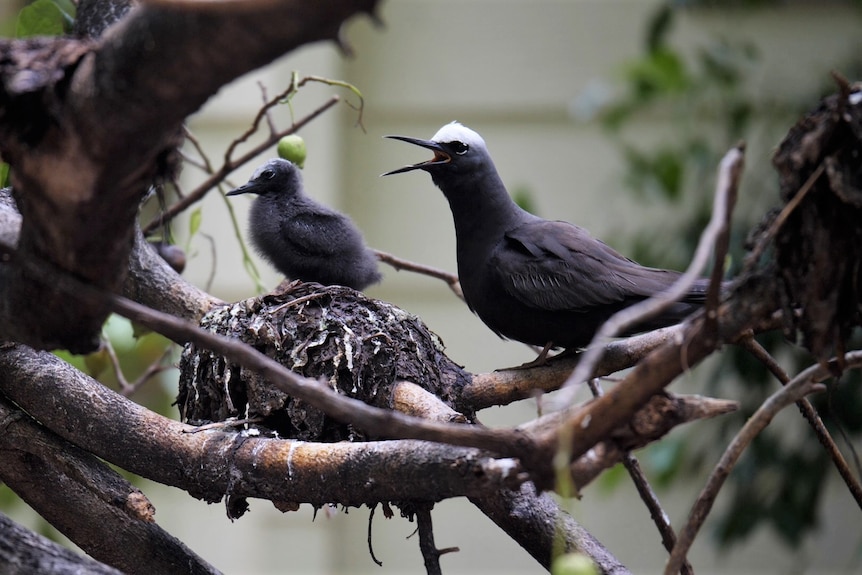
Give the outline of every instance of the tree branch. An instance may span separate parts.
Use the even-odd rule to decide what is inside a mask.
[[[581,552],[590,557],[596,564],[603,575],[630,575],[629,571],[599,542],[546,494],[538,494],[533,484],[528,482],[516,489],[473,495],[469,500],[524,548],[529,554],[545,568],[549,570],[554,553]]]
[[[564,354],[550,358],[543,365],[521,369],[509,369],[473,375],[471,382],[462,388],[462,403],[472,410],[480,410],[491,406],[506,405],[518,400],[534,397],[539,392],[550,392],[559,389],[582,359],[583,354]],[[602,356],[589,377],[593,378],[605,376],[633,366],[649,353],[661,345],[682,335],[682,325],[675,325],[606,344]]]
[[[824,389],[819,383],[834,376],[829,367],[818,364],[807,368],[766,400],[752,417],[746,423],[726,449],[707,481],[690,512],[689,518],[672,552],[665,570],[665,575],[672,575],[677,572],[717,496],[724,482],[747,446],[772,420],[778,413],[788,405],[798,401],[809,394]],[[848,368],[857,368],[862,366],[862,352],[853,352],[846,355],[841,362]]]
[[[332,502],[351,505],[393,500],[433,500],[470,494],[522,482],[520,467],[514,460],[495,460],[486,452],[417,441],[396,441],[324,444],[271,439],[213,430],[188,434],[196,428],[164,418],[122,397],[49,353],[35,351],[19,344],[0,349],[0,391],[25,411],[60,436],[99,457],[142,476],[186,490],[194,496],[214,503],[226,494],[323,505]],[[54,404],[65,406],[62,410],[55,409]]]
[[[31,575],[35,573],[73,574],[84,573],[91,575],[125,575],[120,571],[81,555],[29,530],[14,522],[5,515],[0,512],[0,563],[4,569],[4,575]]]
[[[623,455],[622,462],[632,481],[641,499],[645,504],[660,535],[664,546],[668,553],[672,552],[677,539],[669,518],[662,507],[657,495],[652,488],[637,459],[629,449]],[[596,379],[592,379],[587,382],[594,396],[600,398],[603,394],[603,389]],[[693,570],[689,562],[685,560],[680,570],[680,575],[693,575]]]
[[[704,318],[702,314],[684,324],[682,336],[662,345],[646,356],[625,378],[602,397],[587,404],[582,408],[569,408],[559,413],[563,421],[559,428],[537,434],[536,442],[545,459],[550,460],[559,447],[560,437],[571,438],[569,453],[573,460],[578,458],[617,427],[630,420],[633,414],[648,401],[651,396],[660,391],[685,370],[695,365],[715,349],[715,337],[705,337],[703,331]],[[770,283],[757,278],[753,278],[736,286],[733,293],[719,309],[719,341],[735,341],[743,330],[774,328],[781,319],[771,317],[777,306],[775,293]],[[533,479],[541,481],[543,486],[553,484],[553,474]]]
[[[128,574],[187,574],[210,575],[220,573],[180,542],[154,523],[154,509],[143,493],[102,462],[49,432],[0,396],[0,461],[0,478],[43,517],[93,557]]]
[[[813,406],[807,398],[802,398],[797,402],[797,406],[803,416],[812,428],[821,444],[829,455],[856,502],[858,506],[862,509],[862,486],[859,479],[855,477],[847,462],[844,458],[834,440]],[[786,385],[791,379],[777,362],[751,335],[742,338],[738,343],[756,358],[763,363],[782,385]]]

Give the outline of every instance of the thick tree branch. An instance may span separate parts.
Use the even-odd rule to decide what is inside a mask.
[[[47,573],[63,575],[76,575],[82,573],[90,575],[125,575],[118,570],[81,555],[29,530],[14,522],[5,515],[0,512],[0,563],[3,567],[3,575],[31,575],[35,573]]]
[[[508,369],[473,375],[472,381],[462,389],[462,403],[471,409],[478,410],[497,405],[506,405],[518,400],[535,397],[537,393],[555,391],[564,383],[581,360],[583,354],[564,354],[549,359],[542,365],[536,367]],[[592,378],[605,376],[633,366],[650,352],[665,343],[679,336],[682,332],[682,325],[675,325],[607,344],[599,361],[591,374]]]
[[[93,557],[128,574],[188,574],[211,575],[219,572],[154,523],[154,509],[142,492],[96,458],[49,432],[0,396],[0,478],[43,517]]]
[[[158,482],[178,487],[206,501],[219,501],[226,493],[236,497],[256,497],[279,501],[296,501],[322,505],[332,502],[354,505],[383,501],[411,499],[433,501],[455,496],[475,494],[522,482],[519,465],[513,460],[496,460],[482,451],[414,441],[399,441],[323,444],[269,439],[213,430],[189,434],[196,428],[161,417],[111,391],[53,355],[14,344],[0,351],[0,391],[24,410],[66,440],[118,466]]]
[[[494,493],[489,492],[471,497],[470,501],[520,545],[545,568],[550,569],[553,553],[581,552],[589,556],[596,564],[603,575],[626,575],[630,573],[617,559],[567,513],[561,509],[547,494],[538,494],[532,483],[526,483],[514,490],[506,490]]]

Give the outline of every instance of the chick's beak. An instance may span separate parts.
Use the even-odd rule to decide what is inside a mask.
[[[250,182],[242,185],[230,191],[225,194],[227,196],[233,196],[251,192],[251,193],[255,192],[254,185]]]
[[[418,169],[424,169],[430,166],[439,165],[451,162],[451,156],[445,151],[441,145],[436,142],[403,136],[390,135],[384,137],[402,141],[434,151],[434,157],[430,160],[407,166],[381,174],[384,176],[407,172]]]

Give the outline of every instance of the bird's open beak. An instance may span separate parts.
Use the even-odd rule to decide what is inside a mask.
[[[451,156],[437,143],[429,140],[425,140],[403,136],[389,135],[383,137],[399,140],[432,150],[434,153],[434,158],[430,160],[401,168],[381,174],[384,176],[407,172],[418,169],[424,169],[430,166],[438,165],[447,163],[451,161]]]

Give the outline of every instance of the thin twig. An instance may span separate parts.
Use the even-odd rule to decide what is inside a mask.
[[[377,559],[374,552],[372,541],[372,531],[373,519],[377,505],[371,506],[368,520],[367,537],[367,542],[369,553],[374,563],[381,567],[383,566],[383,562]]]
[[[790,215],[807,195],[817,180],[823,173],[825,169],[825,164],[821,162],[792,198],[787,203],[772,223],[769,228],[760,238],[758,243],[746,258],[744,267],[747,269],[755,265],[762,255],[766,248]]]
[[[820,382],[832,377],[829,367],[817,364],[804,370],[765,401],[734,438],[727,448],[711,474],[692,508],[687,522],[678,539],[664,571],[665,575],[673,575],[678,572],[699,530],[706,518],[722,486],[744,450],[784,407],[801,399],[811,393],[822,389]],[[862,366],[862,352],[857,351],[844,355],[844,366],[849,369]]]
[[[858,506],[862,509],[862,484],[854,475],[834,440],[813,406],[807,398],[803,398],[796,404],[806,421],[807,420],[832,460]],[[752,336],[752,335],[748,335],[740,339],[739,344],[767,367],[772,374],[780,381],[782,385],[786,385],[790,380],[789,376],[784,370],[762,345]]]
[[[604,323],[595,335],[576,368],[564,384],[560,393],[554,403],[562,407],[572,403],[575,395],[575,385],[588,379],[603,352],[606,341],[628,328],[662,311],[685,295],[706,265],[716,239],[721,233],[727,220],[728,199],[737,187],[741,176],[744,159],[743,150],[735,147],[726,153],[720,164],[711,219],[701,235],[694,257],[686,270],[676,282],[667,290],[616,313]]]
[[[269,120],[269,111],[298,89],[294,75],[292,79],[288,87],[273,98],[264,102],[263,106],[259,109],[252,122],[251,126],[242,134],[233,140],[225,152],[223,159],[224,165],[230,165],[233,160],[233,154],[237,147],[248,140],[252,135],[258,131],[261,122],[265,119]],[[277,141],[274,137],[277,132],[271,129],[269,140]]]
[[[191,130],[186,126],[183,127],[184,133],[184,138],[192,144],[200,159],[200,163],[193,162],[193,165],[208,173],[213,173],[213,169],[212,164],[201,143]]]
[[[145,235],[149,233],[156,228],[168,222],[192,205],[202,200],[205,195],[223,181],[229,174],[261,153],[278,141],[281,137],[295,133],[303,127],[329,109],[341,100],[340,96],[334,95],[322,105],[288,128],[272,134],[260,144],[254,147],[245,154],[234,160],[227,161],[206,180],[181,200],[175,203],[148,223],[143,229]]]
[[[270,134],[274,134],[277,130],[276,126],[268,110],[267,111],[265,116]],[[262,99],[265,106],[268,101],[267,89],[264,83],[259,80],[257,83],[260,90]]]
[[[398,271],[403,270],[409,271],[432,277],[438,279],[443,280],[460,299],[464,299],[458,276],[440,269],[402,259],[392,254],[378,250],[374,250],[377,257],[380,261],[388,264]]]
[[[433,503],[421,503],[416,505],[416,515],[420,549],[423,556],[424,563],[427,575],[442,575],[439,559],[443,554],[460,551],[459,547],[453,547],[442,549],[437,549],[434,539],[431,511],[433,507]]]
[[[724,220],[715,242],[714,262],[705,301],[705,319],[704,332],[713,336],[717,335],[717,312],[722,290],[725,262],[729,249],[730,240],[731,218],[737,200],[739,183],[744,165],[744,156],[739,161],[734,163],[730,170],[719,172],[717,186],[727,190],[725,201]],[[745,148],[745,144],[741,142],[736,148],[742,152]]]
[[[126,387],[122,389],[120,393],[125,397],[129,397],[136,393],[144,384],[157,375],[163,372],[174,368],[174,366],[161,364],[172,352],[172,345],[168,345],[160,357],[150,364],[144,372],[133,382]]]
[[[659,532],[664,546],[668,553],[672,552],[677,539],[669,518],[644,473],[637,459],[631,452],[627,451],[623,457],[622,461],[625,468],[629,474],[642,500],[646,505],[651,517]],[[589,388],[595,397],[603,396],[603,390],[597,379],[593,378],[588,381]],[[684,561],[680,571],[681,575],[694,575],[693,569],[688,561]]]
[[[156,375],[173,368],[169,366],[162,365],[162,363],[172,350],[172,346],[170,344],[159,357],[147,367],[147,368],[135,381],[130,383],[124,375],[120,361],[109,339],[104,337],[102,340],[102,346],[109,358],[114,374],[119,386],[119,393],[125,397],[130,397],[135,393],[147,382]]]

